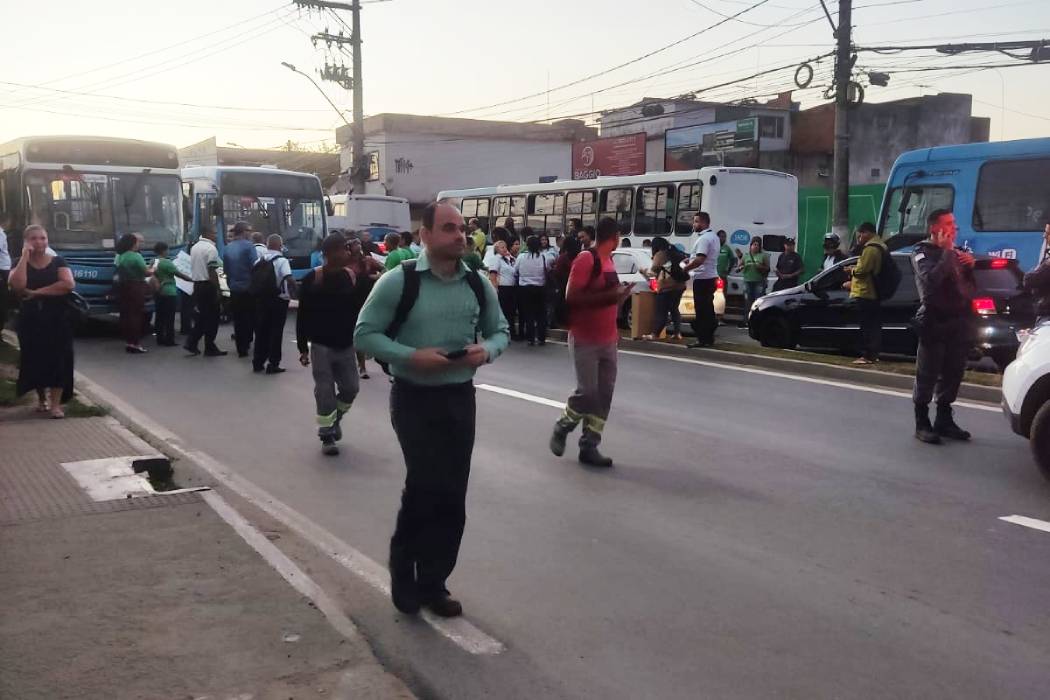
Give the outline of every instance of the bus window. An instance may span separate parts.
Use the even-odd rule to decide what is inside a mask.
[[[1027,159],[1011,161],[989,161],[981,167],[977,186],[973,216],[973,230],[978,231],[1042,231],[1050,215],[1050,181],[1046,178],[1050,169],[1050,159]]]
[[[581,220],[584,226],[592,226],[596,225],[595,191],[580,191],[570,192],[566,194],[566,219],[576,218]]]
[[[528,226],[538,233],[545,232],[552,236],[563,233],[564,209],[565,194],[557,193],[543,193],[529,196]]]
[[[616,219],[623,234],[631,231],[632,207],[632,188],[625,189],[613,189],[605,190],[601,193],[600,206],[600,217],[610,217]]]
[[[674,218],[674,202],[673,185],[657,185],[653,186],[638,187],[636,198],[636,211],[634,233],[638,235],[656,235],[660,236],[669,235],[671,231],[671,223]]]
[[[519,229],[525,225],[526,196],[522,195],[520,196],[501,196],[493,198],[492,207],[493,226],[503,226],[506,219],[511,218],[514,222],[516,228]]]
[[[487,233],[490,231],[489,222],[489,211],[490,203],[488,197],[482,198],[471,198],[463,199],[461,209],[462,214],[465,220],[469,222],[470,218],[477,218],[481,229]]]
[[[678,194],[677,213],[675,227],[675,235],[691,236],[692,230],[692,218],[700,210],[702,187],[701,183],[684,183],[679,186]]]
[[[898,234],[915,235],[925,238],[927,232],[926,217],[937,209],[953,210],[954,192],[953,187],[946,185],[912,185],[905,188],[894,188],[890,194],[879,234],[884,238]],[[903,200],[904,215],[903,224],[901,220],[902,198]]]

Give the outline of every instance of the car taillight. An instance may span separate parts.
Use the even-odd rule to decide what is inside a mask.
[[[994,300],[990,298],[976,298],[972,300],[972,307],[975,313],[979,315],[992,315],[997,313],[997,311]]]
[[[1004,258],[995,258],[990,261],[990,269],[1001,269],[1006,268],[1009,264],[1009,260]]]
[[[724,290],[725,284],[722,278],[718,277],[720,278],[716,278],[716,290]]]
[[[658,292],[658,282],[654,277],[648,280],[650,290],[654,292]]]

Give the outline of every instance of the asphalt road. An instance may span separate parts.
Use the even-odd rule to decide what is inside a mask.
[[[909,398],[755,372],[621,353],[619,381],[603,449],[617,460],[612,471],[582,469],[572,448],[558,460],[545,447],[557,408],[479,389],[479,418],[464,544],[450,588],[463,602],[470,621],[509,647],[502,656],[471,656],[422,624],[406,624],[382,598],[362,585],[352,615],[383,659],[426,695],[448,698],[1045,698],[1050,680],[1050,534],[998,520],[1013,513],[1050,521],[1050,487],[1037,475],[1024,441],[1012,434],[999,412],[959,407],[958,421],[976,434],[973,443],[932,447],[913,440]],[[94,337],[78,342],[77,369],[378,562],[384,562],[403,480],[403,466],[387,413],[388,383],[376,366],[346,421],[343,455],[325,459],[316,440],[310,375],[295,362],[290,319],[285,375],[252,375],[248,360],[188,358],[177,347],[129,357],[115,338]],[[477,382],[562,401],[574,383],[565,347],[515,348],[479,373]]]

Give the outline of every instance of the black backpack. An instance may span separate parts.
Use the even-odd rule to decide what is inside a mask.
[[[563,329],[567,329],[569,320],[569,308],[566,302],[567,281],[565,285],[558,285],[553,302],[553,318],[558,327]],[[591,281],[601,275],[602,267],[600,257],[593,251],[588,251],[592,253],[592,262]]]
[[[669,274],[672,279],[679,282],[684,282],[689,280],[689,274],[680,264],[687,256],[675,247],[671,246],[667,251],[670,264]]]
[[[420,274],[416,267],[417,260],[411,259],[401,262],[401,268],[404,274],[404,282],[400,298],[392,320],[385,332],[386,336],[394,340],[407,318],[419,296],[420,284]],[[466,280],[477,300],[479,307],[479,321],[486,308],[486,299],[484,286],[486,282],[475,272],[468,272],[465,276]],[[377,362],[386,374],[390,374],[388,363],[377,358]]]
[[[279,296],[278,282],[274,262],[284,256],[278,255],[270,259],[264,259],[257,261],[252,271],[248,289],[250,295],[261,298],[270,298]]]
[[[882,258],[880,270],[876,276],[874,282],[877,296],[879,300],[886,300],[892,297],[896,293],[901,281],[901,273],[899,268],[894,261],[891,254],[886,247],[879,246]],[[870,243],[866,245],[878,245]]]

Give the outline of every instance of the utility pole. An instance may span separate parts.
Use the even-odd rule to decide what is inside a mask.
[[[347,72],[346,67],[326,64],[321,74],[323,80],[334,82],[353,93],[352,120],[352,158],[350,172],[354,192],[359,194],[364,193],[368,172],[368,165],[364,157],[363,91],[360,11],[361,1],[356,0],[351,4],[318,0],[293,0],[296,6],[319,9],[347,10],[352,12],[351,36],[347,37],[341,33],[334,35],[326,31],[312,36],[314,43],[321,41],[329,46],[350,44],[352,53],[352,74]]]
[[[851,11],[852,0],[839,0],[838,26],[835,34],[837,41],[835,72],[835,114],[834,135],[832,231],[843,241],[849,241],[849,117],[851,76],[853,67],[851,31]]]

